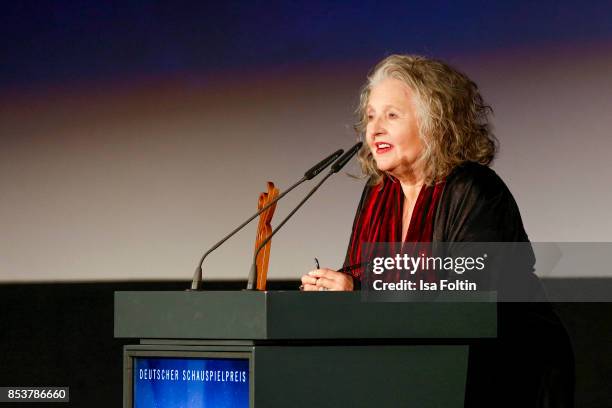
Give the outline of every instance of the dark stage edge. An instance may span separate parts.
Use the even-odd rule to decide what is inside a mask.
[[[149,281],[143,282],[57,283],[0,284],[0,386],[69,386],[71,403],[61,406],[88,407],[120,407],[122,403],[122,346],[136,342],[113,338],[113,300],[115,291],[138,290],[181,290],[189,286],[188,282]],[[612,396],[609,380],[612,376],[612,303],[555,303],[555,307],[567,328],[573,343],[576,363],[576,408],[591,408],[609,406]],[[551,293],[571,287],[585,293],[612,293],[612,279],[549,279],[542,282]],[[246,281],[214,281],[205,283],[206,290],[239,290],[245,287]],[[269,290],[293,290],[299,285],[297,281],[269,281]],[[36,406],[47,406],[42,402]]]

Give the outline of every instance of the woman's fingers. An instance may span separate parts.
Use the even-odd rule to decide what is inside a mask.
[[[325,277],[329,277],[331,272],[332,273],[338,273],[334,271],[329,269],[316,269],[309,272],[308,271],[308,275],[317,278]]]
[[[314,285],[316,284],[317,278],[309,275],[304,275],[301,277],[301,281],[303,285],[308,285],[306,284]]]
[[[316,284],[317,288],[323,288],[319,290],[331,290],[335,289],[336,285],[335,281],[326,277],[321,277],[317,279]]]
[[[303,275],[301,279],[302,285],[301,290],[325,290],[348,291],[353,290],[353,282],[352,277],[346,274],[329,269],[324,268],[310,271],[307,275]]]

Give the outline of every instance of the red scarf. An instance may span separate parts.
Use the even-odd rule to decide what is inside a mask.
[[[398,248],[403,252],[410,251],[405,243],[412,242],[431,242],[433,238],[433,231],[436,209],[444,188],[444,181],[433,186],[423,185],[420,191],[412,213],[410,224],[405,239],[402,241],[402,214],[404,198],[400,183],[396,180],[386,177],[382,183],[369,189],[356,217],[350,241],[345,267],[367,263],[375,256],[372,249],[364,249],[370,253],[364,253],[363,243],[404,243],[402,248]],[[361,267],[352,270],[353,277],[360,278],[365,268]]]

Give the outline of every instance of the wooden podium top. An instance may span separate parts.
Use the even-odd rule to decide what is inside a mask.
[[[205,291],[197,292],[175,291],[124,291],[115,293],[114,336],[119,338],[162,339],[277,340],[368,339],[444,339],[491,338],[497,335],[497,307],[495,302],[378,302],[364,301],[358,292],[245,291]]]

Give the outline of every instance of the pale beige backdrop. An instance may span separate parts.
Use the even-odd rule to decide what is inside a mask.
[[[351,127],[358,90],[372,61],[350,62],[341,65],[305,67],[300,71],[271,70],[264,75],[245,70],[200,78],[196,75],[172,79],[149,78],[119,83],[72,83],[57,89],[18,91],[0,95],[0,281],[72,281],[163,279],[188,281],[202,252],[256,209],[257,197],[270,179],[283,189],[299,178],[307,168],[337,148],[351,146],[356,140]],[[494,168],[505,179],[519,204],[527,231],[533,241],[612,241],[611,190],[612,65],[611,55],[596,47],[559,49],[542,56],[534,50],[507,50],[502,54],[449,57],[449,61],[469,74],[480,85],[485,97],[495,110],[494,122],[502,150]],[[350,228],[363,183],[338,174],[319,191],[273,240],[269,278],[296,279],[314,265],[313,257],[318,257],[323,266],[338,267],[344,258]],[[245,279],[251,262],[255,223],[212,255],[204,265],[205,279]],[[307,191],[304,185],[280,204],[274,219],[278,222]],[[578,269],[570,275],[585,276]],[[349,171],[359,171],[354,162]]]

